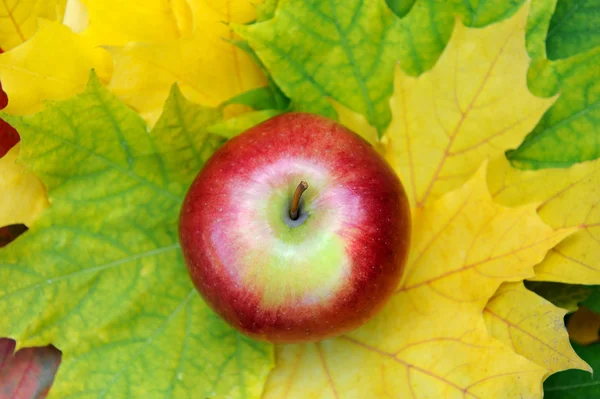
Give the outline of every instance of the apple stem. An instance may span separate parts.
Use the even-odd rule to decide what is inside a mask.
[[[303,193],[308,187],[308,183],[302,180],[298,185],[294,193],[289,214],[290,218],[293,220],[297,220],[299,216],[299,205],[301,197]]]

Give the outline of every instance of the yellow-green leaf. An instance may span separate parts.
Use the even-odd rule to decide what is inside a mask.
[[[54,21],[60,21],[64,13],[66,0],[3,0],[0,4],[0,49],[7,51],[23,43],[33,36],[38,28],[38,19],[41,18]]]
[[[20,157],[25,164],[37,173],[47,186],[52,205],[25,235],[0,251],[0,333],[16,339],[19,346],[55,344],[63,353],[62,362],[49,398],[85,397],[128,398],[258,398],[272,362],[271,347],[242,336],[211,311],[198,295],[189,278],[178,243],[177,220],[185,191],[206,160],[222,141],[209,135],[205,128],[220,119],[219,111],[189,103],[175,87],[155,128],[150,131],[138,114],[119,101],[93,75],[85,91],[69,100],[49,104],[38,114],[24,117],[4,116],[18,129],[23,139]]]
[[[408,76],[397,67],[394,95],[391,100],[393,118],[386,134],[388,141],[387,159],[401,177],[413,207],[419,207],[464,183],[488,157],[501,154],[507,149],[520,143],[555,99],[535,98],[527,88],[526,76],[529,60],[525,48],[525,24],[529,6],[524,6],[514,17],[483,29],[470,29],[457,22],[451,39],[434,69],[416,78]]]
[[[374,0],[367,2],[360,0],[350,0],[342,2],[311,0],[297,2],[290,0],[281,0],[272,19],[246,26],[236,26],[236,30],[246,39],[268,69],[284,93],[291,98],[296,110],[311,112],[333,117],[335,113],[328,97],[364,115],[369,123],[382,132],[390,120],[389,98],[392,93],[393,70],[399,47],[399,37],[398,20],[383,0]]]
[[[538,212],[544,221],[554,227],[573,227],[579,231],[553,248],[541,264],[536,267],[536,280],[551,281],[578,284],[600,284],[600,246],[597,241],[600,234],[600,160],[585,162],[566,169],[549,169],[534,171],[520,171],[512,168],[503,156],[490,164],[488,180],[491,191],[497,201],[503,204],[514,206],[529,203],[537,204]]]
[[[278,346],[277,365],[267,383],[265,398],[342,398],[346,399],[432,397],[541,398],[541,381],[547,370],[518,355],[489,335],[485,326],[482,312],[487,302],[502,282],[520,280],[533,274],[533,266],[542,259],[547,250],[566,235],[568,231],[554,231],[540,220],[533,205],[516,208],[505,208],[493,202],[485,183],[484,168],[462,187],[416,210],[413,219],[413,243],[403,283],[388,305],[368,324],[342,337],[315,344]]]
[[[41,109],[44,101],[65,99],[83,90],[87,81],[90,69],[94,68],[101,79],[106,82],[110,77],[112,67],[109,54],[103,49],[91,47],[87,42],[79,37],[66,27],[57,22],[50,22],[41,20],[39,29],[32,39],[17,48],[0,55],[0,81],[10,100],[5,112],[16,114],[27,114],[35,112]]]
[[[575,353],[569,342],[569,338],[563,321],[566,310],[560,309],[536,294],[526,289],[522,282],[502,284],[498,290],[490,300],[484,310],[484,315],[487,327],[492,335],[510,347],[516,352],[548,370],[548,374],[568,369],[575,368],[591,372],[591,368]]]
[[[17,161],[20,146],[16,145],[5,156],[0,158],[0,227],[15,224],[24,224],[30,227],[45,208],[49,205],[47,200],[46,191],[43,185],[39,179],[21,163]]]

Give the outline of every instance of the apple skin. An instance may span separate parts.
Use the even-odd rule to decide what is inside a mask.
[[[324,117],[302,113],[289,113],[272,118],[230,140],[211,157],[190,187],[181,209],[179,231],[181,247],[192,281],[209,306],[235,328],[252,338],[278,343],[317,341],[342,334],[363,324],[381,308],[397,288],[404,271],[410,240],[410,208],[405,192],[396,174],[371,145],[350,130]],[[294,223],[288,216],[294,190],[302,179],[310,185],[302,197],[299,220]]]

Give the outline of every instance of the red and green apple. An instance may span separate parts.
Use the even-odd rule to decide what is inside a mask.
[[[257,339],[283,343],[321,340],[347,332],[366,322],[381,308],[397,287],[403,273],[409,247],[410,231],[410,211],[407,197],[396,174],[368,142],[339,124],[323,117],[302,113],[288,113],[270,119],[229,141],[212,156],[190,187],[181,210],[179,231],[181,246],[192,281],[210,307],[238,330]]]

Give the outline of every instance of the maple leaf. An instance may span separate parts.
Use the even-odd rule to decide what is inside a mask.
[[[503,20],[513,15],[525,1],[523,0],[509,0],[448,1],[420,0],[414,2],[408,13],[400,20],[400,41],[404,44],[398,50],[399,63],[403,70],[410,75],[417,76],[431,69],[436,63],[440,55],[444,52],[451,35],[458,16],[465,26],[474,27],[483,27]],[[407,11],[406,7],[408,2],[400,0],[401,4],[392,8],[400,15]],[[388,4],[392,3],[398,3],[398,0],[388,0]]]
[[[493,336],[510,346],[518,353],[533,361],[551,372],[555,372],[575,368],[592,372],[591,368],[576,355],[569,342],[569,337],[565,328],[563,319],[567,311],[559,308],[524,287],[523,283],[504,283],[489,301],[484,310],[484,316],[489,330]]]
[[[530,203],[537,203],[538,212],[544,221],[554,227],[573,227],[577,232],[551,250],[547,257],[535,269],[535,280],[561,282],[577,284],[600,284],[600,247],[596,239],[600,231],[600,160],[584,162],[565,169],[547,169],[535,171],[522,171],[512,168],[506,159],[500,157],[491,164],[488,183],[495,200],[503,204],[513,206]]]
[[[392,109],[394,118],[388,130],[386,158],[395,169],[403,181],[413,207],[421,207],[428,201],[458,187],[468,179],[487,157],[501,154],[508,148],[521,142],[526,133],[530,131],[554,100],[534,97],[527,89],[526,78],[528,63],[524,35],[528,6],[524,6],[513,18],[484,29],[470,29],[457,22],[450,42],[433,70],[414,79],[397,69]]]
[[[66,0],[47,0],[43,1],[33,0],[5,0],[0,3],[0,43],[0,47],[5,51],[9,50],[27,41],[35,33],[38,28],[38,18],[43,18],[49,20],[60,21],[64,13]]]
[[[600,84],[600,72],[597,66],[600,61],[600,47],[570,58],[550,63],[546,60],[539,60],[529,75],[537,81],[532,86],[535,91],[545,95],[560,92],[560,97],[544,116],[538,125],[518,148],[507,153],[507,157],[517,167],[530,169],[560,167],[566,167],[578,162],[599,158],[600,154],[598,121],[600,117]]]
[[[90,69],[95,69],[103,81],[109,81],[112,67],[109,54],[105,50],[98,48],[94,48],[63,25],[59,23],[40,20],[40,28],[33,37],[25,43],[10,51],[0,55],[0,79],[10,101],[5,111],[12,114],[27,114],[41,110],[44,101],[66,99],[79,92],[85,87]]]
[[[589,1],[580,2],[575,0],[566,0],[557,3],[556,10],[552,16],[546,39],[548,50],[549,59],[565,58],[573,55],[593,48],[600,45],[600,34],[597,29],[600,22],[600,18],[597,12],[597,5]]]
[[[584,285],[576,285],[557,283],[534,281],[527,281],[526,284],[527,289],[532,291],[549,301],[558,307],[568,311],[570,313],[575,312],[579,307],[580,303],[588,300],[594,293],[596,291],[593,287]]]
[[[470,26],[482,26],[506,18],[516,11],[524,0],[512,1],[497,0],[476,2],[476,7],[471,8],[470,2],[448,1],[417,1],[403,20],[397,18],[388,6],[402,14],[413,3],[381,0],[367,2],[360,0],[339,2],[311,0],[299,3],[283,0],[277,3],[277,10],[271,2],[259,23],[235,29],[250,43],[284,92],[292,99],[296,109],[336,117],[334,108],[327,100],[327,96],[362,115],[382,133],[391,119],[388,101],[392,93],[393,68],[397,61],[409,75],[416,75],[432,68],[451,35],[456,13]],[[341,72],[346,79],[337,79]]]
[[[194,23],[189,5],[186,0],[147,0],[142,3],[128,2],[117,0],[81,0],[83,7],[78,7],[78,25],[85,25],[85,29],[81,31],[81,36],[96,45],[122,46],[130,42],[160,42],[173,40],[190,35]]]
[[[533,204],[544,221],[555,228],[571,227],[575,233],[551,249],[543,261],[536,265],[533,280],[563,282],[579,284],[598,284],[600,280],[600,248],[595,237],[600,229],[600,214],[597,207],[600,202],[600,160],[578,164],[567,169],[553,169],[534,171],[521,171],[511,168],[509,162],[502,156],[490,164],[488,183],[496,201],[511,206],[520,206],[524,204]],[[547,367],[549,371],[557,371],[568,367],[574,360],[571,352],[566,349],[566,338],[562,332],[562,323],[554,311],[538,312],[530,311],[531,315],[538,313],[536,319],[529,319],[523,316],[528,310],[523,304],[524,293],[504,287],[498,297],[490,303],[486,309],[488,315],[496,314],[496,321],[488,317],[492,331],[499,331],[496,325],[503,324],[515,334],[528,337],[529,344],[525,344],[523,340],[516,342],[502,333],[496,336],[505,342],[514,346],[517,352]],[[549,328],[560,334],[553,337],[547,333]],[[531,342],[538,346],[538,351],[531,352]],[[504,313],[500,316],[495,309],[504,309]]]
[[[19,398],[24,399],[35,398],[37,399],[45,397],[52,383],[60,361],[60,354],[56,349],[51,347],[37,348],[24,348],[13,354],[15,346],[14,341],[0,338],[0,395],[4,398]]]
[[[573,337],[574,342],[573,346],[577,353],[596,370],[600,367],[600,345],[598,345],[599,340],[600,314],[591,311],[585,308],[582,308],[571,316],[567,324],[570,336]],[[544,384],[545,398],[556,399],[569,399],[592,398],[598,397],[600,393],[600,379],[596,373],[592,377],[587,373],[583,373],[577,370],[568,370],[562,373],[551,376]],[[576,343],[581,340],[585,342]]]
[[[393,68],[395,63],[395,50],[400,47],[398,40],[397,19],[383,0],[377,0],[367,3],[360,0],[347,1],[340,3],[314,0],[299,2],[281,0],[272,19],[246,26],[236,26],[236,31],[249,42],[284,93],[293,99],[297,110],[318,113],[331,117],[335,116],[334,108],[327,99],[329,97],[364,115],[368,121],[382,131],[391,120],[388,100],[392,93]],[[336,79],[342,73],[346,79]]]
[[[20,147],[17,145],[10,150],[4,157],[0,158],[0,194],[0,226],[6,226],[14,224],[23,224],[30,226],[36,221],[43,210],[48,207],[49,203],[46,197],[46,190],[38,178],[22,164],[17,159]]]
[[[221,0],[208,2],[200,0],[190,0],[190,5],[194,26],[190,36],[166,42],[133,43],[111,50],[116,67],[109,88],[128,104],[137,110],[151,124],[156,121],[172,84],[177,81],[185,96],[195,102],[211,106],[215,106],[235,95],[266,84],[265,76],[249,55],[229,41],[236,37],[227,24],[232,22],[241,23],[252,21],[255,17],[255,10],[251,3],[246,1]],[[140,4],[127,16],[133,20],[145,13],[145,6]]]
[[[600,158],[600,147],[597,142],[600,135],[597,121],[600,117],[600,92],[598,84],[600,80],[600,70],[596,67],[600,62],[600,48],[594,48],[569,58],[552,61],[547,59],[546,50],[546,38],[550,28],[554,9],[557,4],[556,0],[533,2],[528,24],[527,39],[527,49],[533,59],[528,75],[529,88],[538,96],[551,96],[560,92],[560,97],[544,116],[540,122],[517,149],[507,152],[507,156],[516,167],[529,169],[567,167],[575,163]],[[555,51],[578,52],[589,44],[566,40],[564,49],[556,46]],[[560,2],[555,14],[563,11],[558,10],[569,2]],[[565,15],[564,23],[570,23],[570,16]],[[587,31],[584,24],[580,33]],[[572,9],[575,15],[578,10]],[[582,2],[581,9],[585,8]]]
[[[113,97],[93,75],[85,91],[69,100],[49,104],[37,115],[22,117],[4,115],[21,133],[24,142],[19,158],[46,183],[52,205],[28,232],[0,251],[0,313],[7,315],[0,324],[0,335],[15,338],[19,347],[54,344],[63,351],[62,363],[49,396],[59,398],[74,395],[156,397],[257,397],[271,364],[271,347],[243,337],[210,311],[191,285],[177,242],[177,216],[186,189],[203,163],[223,140],[209,135],[205,127],[220,119],[218,111],[189,103],[175,86],[165,106],[165,111],[153,130],[149,131],[139,115]],[[160,358],[160,368],[147,366]]]

